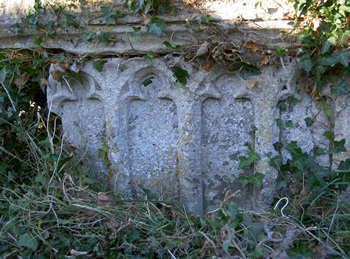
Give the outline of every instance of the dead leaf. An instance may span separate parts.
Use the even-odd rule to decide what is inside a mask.
[[[79,71],[79,69],[76,64],[76,60],[73,64],[73,65],[70,66],[69,69],[70,70],[76,73],[80,72]]]
[[[320,18],[316,18],[312,20],[312,23],[311,28],[313,31],[317,31],[317,30],[320,26],[322,22],[322,19]]]
[[[61,81],[62,75],[60,71],[54,70],[51,72],[52,77],[57,81]]]
[[[108,196],[107,194],[103,192],[99,192],[98,195],[98,205],[101,206],[110,207],[116,204],[115,203],[114,201],[113,203],[113,198]]]
[[[260,65],[262,65],[260,66],[265,65],[269,63],[269,58],[266,57],[266,52],[265,51],[261,54]]]
[[[143,21],[144,25],[147,25],[150,21],[151,23],[151,17],[150,19],[147,15],[143,15],[144,23]]]
[[[214,64],[210,62],[206,62],[202,67],[205,71],[209,72],[210,70],[214,69],[215,65]]]
[[[208,46],[209,44],[206,40],[200,47],[197,51],[196,54],[197,57],[203,56],[207,54],[208,52]]]
[[[49,86],[49,83],[46,78],[40,78],[39,82],[41,86]]]
[[[24,72],[20,77],[16,78],[13,82],[18,88],[21,88],[28,80],[29,76],[27,72]]]
[[[59,62],[58,63],[59,66],[65,70],[68,69],[68,61],[65,59]]]
[[[259,81],[252,78],[249,79],[245,81],[246,85],[246,87],[250,90],[254,88],[254,87],[258,82]]]
[[[245,46],[246,48],[252,50],[254,53],[258,50],[260,49],[257,47],[257,43],[253,41],[250,41],[246,43]]]

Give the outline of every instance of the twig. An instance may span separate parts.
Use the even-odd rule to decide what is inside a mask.
[[[8,91],[2,82],[0,80],[0,82],[6,93],[10,101],[14,111],[17,112],[16,108],[10,95]]]

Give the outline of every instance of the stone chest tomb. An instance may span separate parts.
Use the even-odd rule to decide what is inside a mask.
[[[89,0],[68,4],[76,20],[82,25],[78,28],[58,26],[54,38],[47,37],[40,46],[51,51],[64,51],[67,57],[75,57],[69,68],[57,61],[52,63],[48,80],[47,98],[49,109],[61,118],[65,136],[69,143],[76,146],[85,163],[90,169],[90,174],[104,186],[128,196],[144,195],[143,188],[159,195],[162,200],[171,199],[185,205],[189,212],[200,214],[216,209],[222,200],[239,190],[240,194],[232,199],[243,208],[263,209],[272,202],[278,172],[269,163],[271,157],[278,154],[273,145],[277,142],[285,144],[295,140],[304,152],[311,152],[316,146],[329,150],[331,143],[323,134],[331,128],[335,140],[350,139],[349,112],[349,97],[342,96],[328,103],[332,113],[330,125],[322,107],[305,90],[306,81],[300,77],[300,72],[296,60],[304,51],[303,46],[292,36],[293,28],[287,17],[289,9],[279,5],[273,0],[263,1],[263,9],[254,8],[256,1],[210,2],[213,8],[204,10],[212,15],[211,23],[204,23],[203,12],[192,9],[181,1],[173,1],[178,10],[178,15],[163,15],[158,18],[167,24],[160,36],[147,32],[147,17],[128,13],[116,19],[116,24],[107,24],[101,17],[101,5],[117,10],[124,1],[101,1]],[[39,30],[32,30],[19,19],[21,1],[13,1],[18,7],[11,11],[7,2],[0,17],[1,31],[0,46],[4,49],[34,48],[33,41],[42,34]],[[239,71],[232,72],[227,69],[230,64],[243,60],[258,65],[262,74],[243,78]],[[244,192],[237,179],[242,175],[249,176],[256,173],[263,174],[261,190],[249,184]],[[330,156],[320,156],[320,163],[331,168],[336,166],[338,161],[350,156],[348,151]],[[181,89],[174,84],[177,79],[173,71],[176,66],[188,72],[187,85]],[[95,38],[91,40],[82,40],[90,31],[99,36],[103,32],[111,41],[101,43]],[[241,159],[253,153],[258,157],[251,166],[240,168]],[[166,40],[182,47],[171,51],[164,44]],[[276,55],[276,46],[288,50],[283,58]],[[94,62],[104,62],[101,72],[97,71]],[[135,27],[143,33],[140,37],[132,37]],[[50,14],[41,16],[43,24],[50,21]],[[280,154],[287,160],[291,155],[283,149]],[[304,118],[312,118],[313,125],[306,125]],[[279,120],[285,122],[292,122],[292,126],[277,124]],[[146,61],[147,54],[154,56],[153,60]],[[18,35],[13,34],[14,29],[21,27]],[[65,20],[57,18],[56,24],[62,24]],[[283,38],[280,34],[282,29],[288,35]],[[278,107],[284,102],[284,110]],[[220,4],[225,7],[220,11]]]

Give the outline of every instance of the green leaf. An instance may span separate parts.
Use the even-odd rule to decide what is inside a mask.
[[[254,126],[251,127],[252,130],[247,133],[254,139],[255,139],[256,135],[255,133],[257,129],[258,131],[258,128]]]
[[[221,229],[222,226],[220,221],[218,220],[216,220],[214,221],[207,217],[205,217],[206,221],[213,227],[216,229]]]
[[[328,131],[326,131],[326,133],[325,131],[323,135],[328,139],[331,139],[332,135],[332,133]]]
[[[310,117],[308,117],[304,119],[307,127],[308,127],[312,126],[314,122],[313,121]]]
[[[343,139],[339,141],[333,141],[333,146],[330,151],[330,153],[342,152],[346,152],[347,151],[345,147],[345,139]]]
[[[164,30],[166,26],[167,25],[163,22],[157,17],[153,17],[151,21],[147,24],[148,28],[147,32],[148,31],[150,33],[152,32],[160,38],[162,30]]]
[[[303,158],[298,158],[300,159],[293,160],[291,163],[292,166],[296,168],[300,171],[302,172],[304,171],[304,167]]]
[[[298,62],[298,66],[300,69],[304,69],[305,71],[309,73],[313,67],[314,66],[314,62],[309,58],[308,58],[306,59],[305,59],[301,61]]]
[[[211,15],[204,15],[204,13],[201,17],[202,20],[207,23],[210,23],[211,17]]]
[[[152,76],[144,80],[141,84],[143,84],[145,87],[152,83],[152,79],[154,79],[154,77]]]
[[[35,182],[39,183],[43,186],[46,186],[47,185],[47,181],[46,177],[42,174],[38,174],[35,179]]]
[[[39,38],[35,38],[33,42],[35,44],[39,46],[40,46],[43,41],[41,37],[37,37]]]
[[[84,41],[86,41],[91,42],[94,38],[96,35],[96,34],[91,31],[90,30],[88,34],[83,34],[83,37],[82,37]]]
[[[35,251],[37,250],[39,244],[37,240],[29,234],[27,233],[24,234],[19,237],[18,245],[21,246],[23,246],[31,249]]]
[[[282,49],[277,46],[276,47],[277,53],[277,57],[283,57],[285,52],[287,51],[284,49]]]
[[[93,65],[98,72],[101,72],[103,69],[104,64],[108,62],[107,60],[99,60],[94,62],[93,61]]]
[[[254,252],[250,253],[247,254],[247,257],[250,258],[261,258],[265,256],[265,254],[263,253],[261,248],[259,247],[255,247],[254,250]]]
[[[350,92],[347,88],[347,82],[348,84],[347,80],[344,80],[341,82],[336,86],[333,86],[332,84],[331,89],[331,94],[333,94],[337,97],[342,95],[346,95],[350,94]]]
[[[256,172],[255,174],[250,176],[248,180],[248,182],[253,184],[259,189],[261,189],[262,185],[262,181],[264,177],[264,174]]]
[[[338,38],[338,45],[342,45],[346,42],[348,37],[350,37],[350,31],[348,30],[345,31],[345,32],[341,34]]]
[[[122,17],[124,15],[118,10],[111,11],[111,7],[102,7],[101,5],[101,10],[103,14],[103,16],[106,22],[106,25],[111,25],[109,24],[116,25],[116,20],[118,17]]]
[[[333,36],[329,38],[328,38],[324,45],[323,46],[322,50],[322,54],[324,54],[329,51],[330,46],[334,46],[336,43],[337,38]]]
[[[240,76],[245,80],[249,79],[249,77],[253,76],[257,76],[261,74],[259,68],[248,62],[238,61],[240,62],[236,62],[230,65],[229,70],[230,71],[236,71],[240,69]]]
[[[65,12],[66,20],[64,23],[64,27],[67,29],[70,26],[72,26],[77,29],[78,27],[79,29],[79,25],[73,18],[74,12],[72,11],[67,11]]]
[[[270,158],[269,165],[273,167],[278,171],[279,171],[282,163],[283,159],[282,157],[278,155],[278,156],[275,157],[271,159]]]
[[[234,180],[241,184],[243,188],[249,183],[248,181],[248,177],[247,177],[243,175],[242,175]]]
[[[177,79],[177,81],[184,85],[188,84],[187,83],[187,80],[190,76],[188,72],[187,71],[182,69],[181,67],[175,66],[172,69],[172,71]]]
[[[274,121],[276,121],[276,125],[279,126],[282,124],[283,124],[283,120],[279,118]]]
[[[146,62],[154,60],[155,58],[153,55],[147,54],[144,56],[144,58]]]
[[[283,145],[282,143],[278,142],[277,142],[273,144],[275,151],[278,151],[282,149]]]
[[[8,73],[7,68],[6,70],[6,66],[5,66],[1,69],[0,74],[0,82],[4,83],[5,80]]]
[[[164,41],[163,43],[166,47],[166,49],[179,49],[181,46],[174,43],[170,41],[171,42],[167,41]]]
[[[294,128],[294,124],[293,124],[292,120],[288,120],[286,123],[286,127],[289,127]]]
[[[128,236],[129,241],[132,242],[136,241],[140,239],[140,232],[135,228],[133,228],[130,232]]]
[[[249,167],[254,161],[260,159],[259,155],[253,151],[248,151],[248,158],[244,157],[245,156],[240,156],[239,159],[240,159],[240,163],[238,169],[241,169],[245,167]]]
[[[189,88],[182,84],[183,83],[177,82],[173,82],[176,87],[181,88],[186,90],[190,89]]]
[[[336,61],[336,63],[340,63],[348,68],[349,64],[350,51],[344,48],[341,53],[337,51],[333,53],[333,54],[334,61]]]
[[[101,32],[97,37],[99,42],[102,42],[109,43],[111,40],[107,37],[106,36],[102,30]]]
[[[141,28],[142,27],[132,27],[133,29],[133,31],[131,35],[133,37],[137,37],[142,35]]]
[[[290,259],[308,259],[312,257],[313,255],[313,250],[309,249],[307,245],[306,244],[302,244],[300,247],[296,248],[288,249],[286,250],[287,254]]]

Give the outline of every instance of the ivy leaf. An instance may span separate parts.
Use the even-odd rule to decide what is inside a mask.
[[[259,155],[256,152],[252,151],[248,151],[248,158],[243,156],[241,156],[239,157],[240,163],[238,169],[241,169],[245,167],[249,167],[254,161],[260,159]]]
[[[329,51],[330,46],[334,46],[336,43],[336,39],[337,41],[336,37],[332,36],[333,37],[328,38],[324,45],[323,46],[322,50],[322,54],[324,54]]]
[[[139,240],[140,238],[140,232],[135,228],[133,228],[130,232],[128,236],[129,241],[132,243],[135,241]]]
[[[35,38],[33,42],[35,44],[39,46],[40,46],[43,41],[41,37],[37,37],[39,38]]]
[[[308,127],[312,126],[314,122],[313,121],[310,117],[308,117],[304,119],[307,127]]]
[[[283,124],[283,120],[279,118],[277,119],[276,120],[276,125],[279,126],[282,124]]]
[[[350,92],[347,88],[347,80],[344,80],[341,82],[336,86],[333,86],[332,84],[331,89],[331,94],[333,94],[337,97],[342,95],[346,95],[350,94]]]
[[[259,189],[261,189],[262,185],[262,181],[264,177],[264,174],[256,172],[255,174],[250,176],[248,182],[253,184]]]
[[[151,21],[147,24],[148,28],[148,32],[150,33],[152,32],[160,38],[162,30],[164,30],[166,26],[167,25],[163,22],[157,17],[153,17]]]
[[[190,89],[183,84],[179,82],[173,82],[176,87],[181,88],[186,90]]]
[[[0,82],[2,82],[2,84],[5,80],[8,73],[8,72],[6,68],[6,66],[5,66],[1,69],[0,74]]]
[[[98,72],[101,72],[103,68],[104,64],[108,62],[107,60],[99,60],[94,62],[93,61],[93,65]]]
[[[123,14],[118,10],[111,11],[111,7],[102,7],[101,5],[101,10],[103,14],[103,16],[106,22],[106,25],[111,25],[109,24],[116,25],[116,18],[121,17],[122,17]]]
[[[211,17],[211,15],[204,15],[204,13],[201,17],[202,20],[207,23],[210,23]]]
[[[254,252],[249,253],[246,255],[250,258],[261,258],[265,256],[265,254],[263,253],[261,248],[259,247],[255,247],[254,250]]]
[[[341,53],[337,51],[333,53],[333,56],[335,63],[340,63],[348,68],[349,64],[350,51],[344,48],[343,48]]]
[[[70,26],[72,26],[77,29],[78,27],[79,29],[79,24],[73,19],[74,13],[73,11],[67,11],[65,12],[66,20],[64,23],[64,27],[67,29]]]
[[[312,257],[313,255],[313,250],[309,249],[306,244],[302,244],[299,248],[295,248],[289,249],[286,250],[287,254],[290,259],[308,259]]]
[[[248,80],[250,76],[257,76],[261,74],[259,68],[248,62],[247,62],[239,61],[241,62],[237,62],[230,65],[229,70],[230,71],[236,71],[240,69],[240,75],[244,80]]]
[[[91,42],[96,35],[96,34],[91,31],[90,30],[88,34],[83,34],[83,40],[86,41]]]
[[[304,55],[303,54],[304,59],[303,60],[298,62],[298,66],[300,69],[304,69],[305,71],[309,73],[313,67],[314,66],[314,62],[311,60],[309,56],[308,57]]]
[[[147,54],[144,56],[144,58],[146,62],[154,60],[155,58],[153,55]]]
[[[277,57],[283,57],[285,52],[287,51],[284,49],[279,48],[281,47],[276,46],[277,53]]]
[[[178,82],[184,85],[188,84],[187,83],[187,80],[190,76],[188,72],[187,71],[182,69],[181,67],[175,66],[172,69],[172,71],[177,79]]]
[[[349,30],[346,30],[345,32],[341,34],[338,38],[338,45],[342,45],[346,42],[348,37],[350,37],[350,33]]]
[[[278,171],[279,171],[282,163],[283,159],[282,157],[278,155],[279,156],[277,156],[273,158],[269,161],[269,165],[273,167]]]
[[[137,37],[142,35],[141,28],[142,27],[132,27],[133,29],[133,31],[131,35],[133,37]]]
[[[170,41],[171,42],[167,41],[164,41],[163,43],[166,47],[166,49],[179,49],[181,46],[174,43]]]
[[[102,42],[109,43],[111,40],[107,37],[106,36],[102,30],[101,32],[97,37],[99,42]]]
[[[247,133],[254,139],[255,139],[256,135],[255,133],[257,129],[258,131],[258,128],[254,126],[251,127],[252,130]]]
[[[282,149],[283,145],[281,142],[277,142],[273,144],[275,151],[278,151]]]
[[[293,124],[292,120],[288,120],[286,123],[286,127],[289,127],[294,128],[294,124]]]
[[[248,177],[247,177],[243,175],[241,176],[235,179],[237,180],[234,180],[241,184],[243,188],[249,183],[248,181]]]
[[[333,147],[331,148],[330,153],[342,152],[346,152],[347,151],[344,145],[345,145],[345,139],[343,139],[339,141],[333,141]]]
[[[19,237],[18,245],[21,246],[23,246],[31,249],[35,251],[37,250],[38,244],[39,244],[37,240],[29,234],[27,233],[24,234]]]
[[[143,84],[145,87],[151,84],[152,83],[152,79],[154,79],[154,77],[152,76],[144,80],[141,84]]]
[[[326,131],[326,133],[325,131],[323,135],[328,139],[331,139],[332,135],[332,133],[328,131]]]

